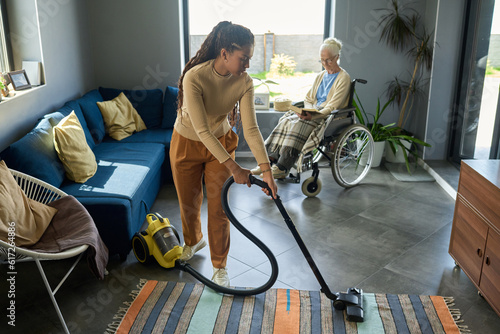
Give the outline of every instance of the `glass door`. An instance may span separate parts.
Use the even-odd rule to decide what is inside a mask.
[[[461,68],[455,103],[456,108],[452,131],[451,160],[458,164],[463,159],[485,159],[496,158],[498,151],[499,134],[495,126],[500,116],[497,117],[498,95],[500,80],[500,6],[495,6],[495,0],[467,0],[466,5],[466,13]]]

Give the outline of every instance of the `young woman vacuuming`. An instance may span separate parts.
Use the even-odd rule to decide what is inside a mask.
[[[201,206],[203,198],[203,179],[205,183],[208,212],[208,239],[214,274],[211,280],[222,286],[230,286],[226,266],[230,242],[230,224],[221,207],[221,189],[227,178],[232,175],[236,183],[250,185],[249,178],[250,170],[241,167],[234,161],[238,138],[229,121],[241,121],[245,138],[263,174],[263,179],[269,186],[273,193],[263,190],[270,196],[276,196],[277,187],[273,178],[263,139],[258,127],[254,107],[254,96],[253,81],[246,72],[253,53],[254,37],[250,30],[242,26],[225,21],[219,23],[207,37],[196,54],[187,64],[179,80],[179,107],[170,148],[170,157],[172,170],[180,207],[184,240],[184,246],[181,260],[187,261],[198,251],[206,246],[201,227]]]

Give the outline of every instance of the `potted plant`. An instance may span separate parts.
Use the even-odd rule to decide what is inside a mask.
[[[264,77],[254,75],[250,77],[254,80],[254,86],[256,103],[255,104],[256,109],[269,109],[270,105],[270,97],[276,95],[275,93],[271,92],[269,85],[272,84],[279,85],[275,82]],[[258,91],[257,90],[260,86],[264,86],[268,89],[264,93],[262,90]]]
[[[394,152],[398,147],[402,153],[408,172],[411,174],[410,163],[409,157],[412,156],[418,159],[418,152],[417,145],[430,146],[429,144],[412,136],[404,134],[401,128],[394,123],[383,125],[379,122],[380,118],[385,110],[393,101],[394,96],[386,102],[382,108],[380,108],[380,99],[378,99],[376,111],[374,115],[366,112],[356,92],[355,94],[356,100],[352,102],[355,107],[355,113],[359,123],[366,126],[369,130],[374,140],[374,151],[372,163],[372,167],[379,167],[387,143],[389,143],[390,150]],[[405,141],[412,143],[408,148],[405,144]],[[372,119],[370,123],[370,115]]]
[[[380,99],[378,99],[376,111],[374,115],[366,112],[356,92],[355,91],[356,101],[352,101],[355,108],[355,113],[359,123],[367,127],[373,137],[374,143],[374,150],[373,154],[372,167],[377,167],[380,165],[385,149],[385,141],[391,136],[395,123],[393,123],[386,125],[379,123],[380,118],[392,100],[387,101],[381,109],[380,106]]]
[[[2,96],[4,95],[3,92],[6,86],[4,85],[3,80],[2,80],[0,80],[0,92],[1,90],[0,97],[0,101],[2,101]],[[0,73],[0,76],[2,76],[2,79],[3,79],[3,77]]]
[[[7,86],[7,82],[4,74],[0,73],[0,89],[1,93],[0,96],[0,101],[2,98],[2,94],[4,98],[9,96],[9,91]]]
[[[422,18],[413,8],[401,5],[399,0],[391,0],[389,8],[378,9],[383,12],[380,18],[379,25],[383,27],[381,32],[380,41],[384,42],[396,52],[401,52],[406,51],[406,55],[413,61],[413,71],[409,74],[409,78],[404,78],[404,76],[396,76],[389,84],[386,92],[388,97],[392,99],[392,103],[396,102],[400,109],[397,125],[401,134],[404,138],[408,138],[412,137],[405,127],[413,108],[415,101],[424,96],[422,87],[426,80],[422,79],[421,68],[430,71],[432,65],[433,49],[432,33],[428,32],[422,22]],[[400,141],[406,149],[398,150],[399,145],[392,145],[388,142],[391,149],[386,159],[392,162],[402,162],[407,160],[404,154],[411,146],[411,142],[405,143],[406,139],[401,138]]]

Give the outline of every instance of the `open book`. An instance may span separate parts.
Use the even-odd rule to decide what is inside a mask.
[[[291,106],[290,109],[291,110],[295,112],[303,115],[307,112],[314,116],[316,114],[322,113],[318,110],[313,108],[300,108],[293,106]]]

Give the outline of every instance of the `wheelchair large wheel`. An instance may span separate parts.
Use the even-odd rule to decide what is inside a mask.
[[[354,186],[360,182],[366,175],[370,168],[373,156],[374,144],[372,135],[365,126],[358,124],[354,124],[347,127],[337,138],[334,145],[332,155],[331,166],[333,177],[340,186],[347,188]]]

